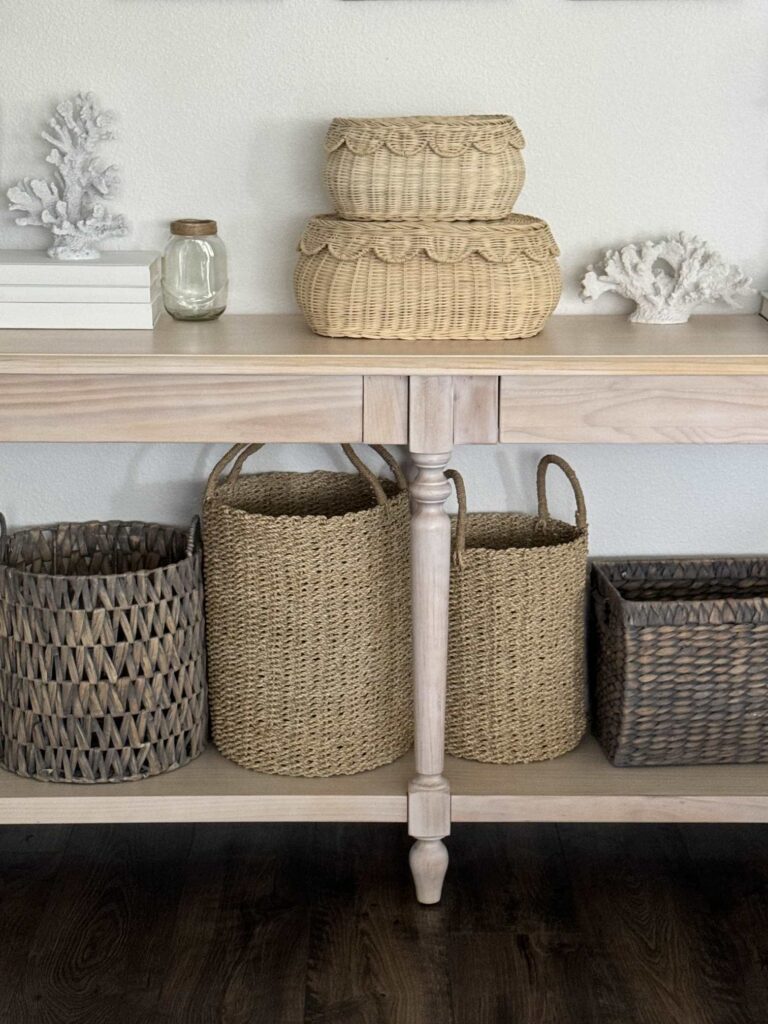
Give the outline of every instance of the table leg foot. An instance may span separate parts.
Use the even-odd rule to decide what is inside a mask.
[[[423,904],[429,905],[439,903],[449,861],[448,851],[442,840],[438,839],[416,840],[411,848],[409,859],[418,901]]]

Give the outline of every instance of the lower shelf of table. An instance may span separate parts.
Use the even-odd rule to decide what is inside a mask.
[[[0,771],[0,824],[279,821],[405,822],[407,818],[407,785],[414,772],[412,754],[375,771],[332,779],[302,779],[270,776],[241,769],[210,748],[199,759],[175,773],[143,781],[106,786],[61,785],[22,779]],[[635,769],[612,768],[593,739],[586,739],[577,750],[555,761],[525,766],[494,766],[448,758],[445,771],[452,788],[452,818],[457,822],[571,821],[616,822],[768,822],[768,765]]]
[[[615,768],[607,760],[595,740],[589,737],[574,751],[553,761],[521,766],[497,766],[452,759],[445,770],[452,788],[452,820],[469,822],[768,822],[768,765],[637,768]]]
[[[60,784],[24,779],[0,770],[0,824],[77,823],[322,821],[381,822],[405,822],[407,818],[407,785],[414,772],[412,754],[375,771],[330,779],[302,779],[251,772],[235,765],[210,746],[198,759],[172,773],[135,782],[97,785]]]

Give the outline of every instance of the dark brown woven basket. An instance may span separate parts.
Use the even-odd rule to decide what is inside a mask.
[[[134,522],[62,523],[49,528],[19,531],[9,536],[0,514],[0,766],[17,774],[49,781],[84,783],[118,782],[140,779],[179,768],[204,750],[207,724],[202,577],[202,562],[196,522],[188,534],[170,527]]]
[[[596,733],[610,760],[618,766],[748,763],[768,760],[768,559],[707,559],[703,560],[615,561],[595,564],[592,574],[592,665]]]

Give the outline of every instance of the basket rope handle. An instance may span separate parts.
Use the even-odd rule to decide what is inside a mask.
[[[220,486],[222,474],[232,460],[240,453],[252,446],[243,443],[239,443],[234,445],[221,457],[212,470],[205,488],[204,496],[204,500],[211,498],[216,489]]]
[[[264,447],[263,443],[244,444],[243,449],[237,457],[231,470],[227,475],[225,483],[233,484],[238,481],[245,463],[251,456],[256,453]]]
[[[408,490],[408,481],[402,468],[398,462],[388,449],[382,445],[373,444],[369,446],[372,450],[378,454],[388,467],[392,473],[399,490],[403,492]]]
[[[446,477],[453,481],[456,491],[458,507],[453,555],[453,561],[457,568],[461,569],[464,565],[466,546],[467,497],[465,483],[460,473],[454,469],[449,469],[444,472]]]
[[[196,515],[192,520],[189,529],[186,550],[186,557],[190,558],[193,556],[200,533],[200,517]]]
[[[380,480],[360,458],[349,444],[341,444],[342,450],[352,465],[371,487],[379,505],[385,505],[388,499]],[[378,454],[390,469],[395,477],[399,492],[407,491],[408,485],[402,469],[388,450],[381,445],[369,445]]]
[[[574,470],[566,461],[558,456],[550,454],[543,457],[538,464],[537,474],[538,517],[541,523],[545,523],[552,519],[549,510],[546,489],[546,474],[549,466],[554,465],[561,469],[571,485],[576,501],[576,509],[575,520],[577,528],[581,531],[587,530],[587,514],[585,500],[582,488]]]
[[[223,482],[229,484],[236,483],[246,461],[263,447],[263,443],[240,443],[234,445],[214,466],[205,489],[204,499],[208,500]],[[378,504],[383,506],[387,501],[387,496],[378,477],[371,471],[348,444],[341,444],[342,449],[353,466],[372,488]],[[407,480],[401,467],[387,449],[379,445],[369,446],[379,455],[393,473],[399,490],[404,492],[408,487]],[[222,475],[234,458],[234,464],[222,482]]]

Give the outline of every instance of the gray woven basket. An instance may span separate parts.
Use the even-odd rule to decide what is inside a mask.
[[[301,473],[277,472],[240,476],[244,461],[262,445],[235,445],[213,470],[207,488],[204,509],[206,598],[212,728],[214,741],[224,755],[244,767],[270,773],[304,776],[345,775],[377,767],[401,756],[412,744],[409,501],[404,474],[385,449],[375,448],[395,473],[397,484],[376,478],[347,445],[342,447],[360,474],[325,472]]]
[[[595,564],[592,574],[593,677],[596,733],[610,760],[619,766],[768,762],[768,559],[731,559],[610,561]]]
[[[9,535],[0,515],[0,766],[18,774],[47,781],[82,783],[123,782],[160,774],[184,765],[204,750],[207,722],[201,553],[195,523],[188,534],[170,527],[134,522],[62,523],[49,528],[25,530]]]
[[[460,509],[455,526],[454,565],[451,577],[446,749],[455,756],[493,763],[520,763],[550,759],[565,753],[578,744],[586,729],[586,691],[585,614],[587,582],[587,518],[582,490],[571,466],[552,454],[540,460],[537,477],[539,508],[536,516],[513,513],[467,513],[465,487],[457,471],[447,472],[456,485]],[[546,470],[552,463],[563,470],[575,491],[577,509],[575,526],[550,517],[546,493]]]

